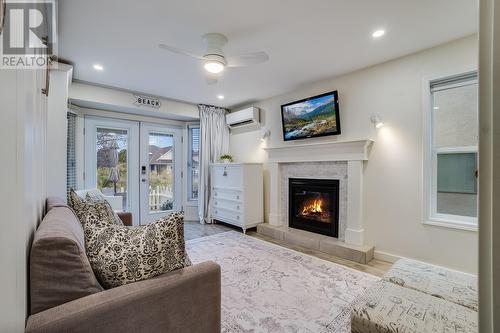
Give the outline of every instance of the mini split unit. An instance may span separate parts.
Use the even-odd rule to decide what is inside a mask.
[[[233,112],[226,115],[226,121],[227,125],[231,128],[235,128],[243,126],[255,124],[259,124],[259,109],[256,107],[250,107],[242,110]]]

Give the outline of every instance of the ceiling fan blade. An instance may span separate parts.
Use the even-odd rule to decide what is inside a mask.
[[[255,52],[253,53],[244,54],[236,56],[228,57],[227,58],[227,66],[230,67],[241,67],[248,66],[261,63],[266,61],[269,60],[269,56],[264,52]]]
[[[184,50],[168,45],[164,44],[159,44],[158,47],[164,50],[181,55],[189,56],[198,59],[203,59],[203,56],[194,54]]]

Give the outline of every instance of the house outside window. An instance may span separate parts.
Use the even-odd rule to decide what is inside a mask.
[[[428,139],[426,158],[427,204],[427,210],[426,223],[472,230],[477,230],[478,192],[477,170],[478,152],[478,88],[477,73],[474,72],[430,81],[429,86],[430,106],[427,126],[431,129],[427,131]]]

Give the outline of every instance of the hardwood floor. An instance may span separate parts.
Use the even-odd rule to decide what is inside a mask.
[[[392,264],[391,263],[375,259],[367,264],[361,264],[347,260],[315,250],[311,250],[298,246],[288,244],[257,233],[254,228],[247,230],[247,235],[253,237],[263,240],[300,252],[317,257],[321,259],[333,262],[341,265],[377,276],[381,277],[388,271]],[[213,224],[207,224],[203,225],[197,222],[185,222],[185,239],[188,240],[212,235],[233,230],[241,232],[241,228],[239,228],[221,223]]]

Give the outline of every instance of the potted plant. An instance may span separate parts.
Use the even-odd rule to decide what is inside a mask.
[[[229,163],[233,162],[233,157],[229,154],[224,154],[220,156],[219,159],[222,163]]]

